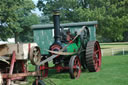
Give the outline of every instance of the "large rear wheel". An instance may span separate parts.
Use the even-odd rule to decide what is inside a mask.
[[[100,70],[101,64],[101,51],[100,46],[98,41],[90,41],[87,43],[86,52],[86,57],[85,61],[86,59],[86,64],[89,71],[92,72],[98,72]]]
[[[80,61],[78,56],[72,56],[69,62],[69,69],[70,77],[73,79],[78,79],[80,76],[81,70],[81,66]]]

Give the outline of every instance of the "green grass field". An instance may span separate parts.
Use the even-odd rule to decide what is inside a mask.
[[[56,71],[54,70],[50,70],[49,73],[48,77],[44,79],[44,81],[46,84],[47,85],[52,85],[46,82],[49,82],[49,78],[53,83],[54,81],[55,85],[128,85],[128,55],[121,56],[117,55],[119,56],[103,56],[102,59],[102,66],[100,71],[98,72],[93,72],[91,73],[87,71],[89,70],[86,70],[82,71],[80,78],[76,80],[70,79],[69,73],[68,72],[62,73],[56,73]],[[128,42],[124,43],[101,43],[101,48],[102,50],[114,48],[115,49],[117,48],[128,47]],[[34,82],[34,77],[28,77],[28,81],[29,83],[25,85],[32,85],[33,80]],[[33,67],[31,66],[28,68],[32,69]]]
[[[93,72],[91,73],[87,71],[88,70],[82,72],[80,78],[76,80],[70,79],[69,73],[68,72],[66,73],[57,73],[54,71],[50,72],[49,76],[48,77],[48,78],[44,79],[46,84],[47,85],[51,85],[46,82],[47,80],[48,82],[48,79],[52,80],[56,85],[128,85],[128,55],[124,56],[108,56],[102,57],[102,64],[101,71],[97,72]],[[32,78],[34,77],[28,77],[29,84],[26,85],[33,85],[30,83],[32,83],[34,79]]]

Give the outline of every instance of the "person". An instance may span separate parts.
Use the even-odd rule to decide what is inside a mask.
[[[71,33],[69,28],[66,33],[67,35],[67,41],[69,42],[73,40],[74,37]]]

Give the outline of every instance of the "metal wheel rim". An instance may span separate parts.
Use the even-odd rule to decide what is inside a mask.
[[[93,61],[95,68],[96,72],[100,70],[101,62],[101,52],[100,48],[99,43],[96,42],[94,46]]]
[[[81,66],[80,61],[78,56],[72,56],[70,60],[69,66],[70,64],[69,68],[70,67],[69,71],[70,69],[70,74],[71,78],[76,79],[78,79],[80,76],[81,70]]]
[[[41,55],[40,48],[36,46],[37,47],[32,47],[30,51],[30,59],[32,64],[34,65],[38,65],[39,64],[41,59]]]
[[[74,63],[74,68],[75,66],[74,70],[75,76],[76,78],[80,76],[80,62],[78,58],[79,57],[76,57]]]

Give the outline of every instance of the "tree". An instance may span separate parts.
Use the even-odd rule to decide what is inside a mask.
[[[44,15],[47,15],[50,19],[51,21],[52,19],[52,14],[53,10],[58,9],[59,9],[61,14],[60,13],[61,17],[60,15],[61,18],[61,21],[64,22],[68,22],[73,20],[71,19],[75,8],[79,7],[79,3],[78,5],[79,1],[80,0],[39,0],[38,4],[37,5],[38,8],[42,11],[43,11]]]
[[[39,16],[38,18],[36,14],[31,14],[31,15],[23,17],[23,19],[21,23],[20,22],[21,28],[25,29],[19,33],[18,40],[20,42],[33,42],[33,32],[31,28],[30,28],[33,24],[37,24],[41,22],[40,21]]]
[[[15,40],[17,41],[19,33],[21,36],[21,32],[22,33],[27,30],[28,33],[30,31],[30,27],[29,27],[30,25],[38,23],[37,21],[39,21],[37,16],[31,13],[31,9],[32,11],[35,7],[34,2],[33,4],[32,0],[1,0],[0,3],[0,15],[1,13],[0,18],[0,38],[3,40],[5,40],[10,37],[14,37],[15,35]],[[36,19],[36,23],[35,21]],[[23,35],[22,37],[24,37]]]
[[[128,9],[128,0],[39,0],[38,4],[38,8],[44,12],[44,16],[45,15],[49,16],[50,20],[52,20],[51,14],[53,9],[60,9],[61,11],[61,21],[64,22],[75,22],[86,21],[90,21],[97,20],[98,22],[98,27],[97,32],[98,36],[101,36],[100,40],[103,41],[123,41],[124,37],[123,35],[125,31],[126,31],[128,27],[126,23],[128,22],[128,12],[127,7]]]

